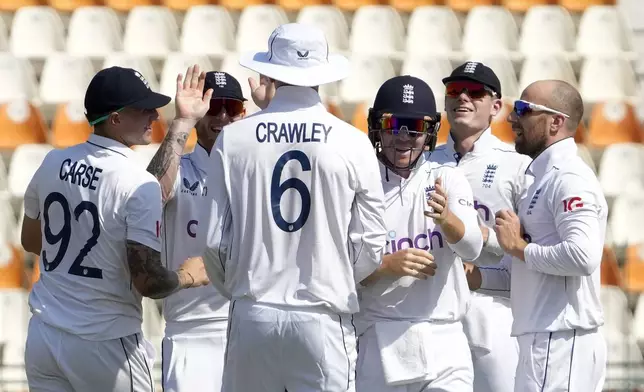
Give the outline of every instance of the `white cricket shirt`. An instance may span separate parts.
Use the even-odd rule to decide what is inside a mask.
[[[197,237],[197,232],[207,228],[208,220],[204,218],[210,200],[207,195],[208,191],[206,184],[206,166],[209,157],[207,151],[198,143],[192,152],[183,156],[180,161],[178,174],[174,186],[174,196],[165,203],[162,229],[163,247],[163,260],[167,268],[177,270],[187,258],[201,256],[205,248],[204,241]],[[228,300],[222,296],[214,286],[210,285],[181,291],[165,297],[163,311],[166,322],[166,336],[200,334],[215,330],[225,330],[228,313]]]
[[[92,134],[86,143],[60,150],[54,150],[48,154],[30,182],[24,198],[26,216],[40,220],[42,229],[41,275],[30,293],[29,301],[32,312],[48,324],[88,340],[100,341],[113,339],[141,332],[141,297],[131,282],[126,252],[126,240],[133,240],[160,252],[161,191],[157,180],[135,161],[133,150],[116,141]]]
[[[529,185],[529,177],[525,176],[525,171],[532,160],[527,156],[518,154],[511,145],[505,143],[492,134],[489,128],[483,132],[475,143],[471,151],[462,156],[455,149],[451,133],[446,144],[438,147],[432,155],[432,159],[447,165],[457,165],[464,173],[472,189],[474,197],[474,207],[478,212],[479,220],[490,229],[490,237],[481,254],[474,262],[482,268],[504,268],[500,263],[504,253],[498,244],[493,228],[495,224],[495,215],[499,210],[508,209],[516,212],[519,200]],[[509,291],[479,290],[476,293],[509,296]]]
[[[524,253],[526,261],[513,259],[511,265],[511,298],[514,321],[512,334],[516,336],[528,333],[560,331],[574,329],[591,329],[601,326],[604,322],[600,299],[600,266],[604,242],[608,209],[607,204],[596,176],[577,154],[577,148],[573,138],[567,138],[550,146],[533,160],[526,173],[535,179],[519,204],[519,214],[528,244]],[[505,284],[495,271],[482,270],[483,287],[498,286]]]
[[[268,304],[324,308],[337,313],[354,313],[358,311],[356,285],[379,267],[386,242],[383,196],[378,163],[368,138],[364,133],[327,112],[316,91],[307,87],[284,86],[279,88],[267,109],[225,127],[211,152],[207,184],[214,201],[207,248],[204,259],[211,281],[232,299],[245,298]]]
[[[398,320],[449,322],[459,321],[465,313],[470,295],[461,258],[470,260],[479,257],[483,242],[473,204],[472,191],[460,168],[446,166],[436,162],[425,152],[408,179],[400,177],[381,163],[380,167],[385,196],[387,231],[387,253],[394,253],[399,250],[412,247],[429,251],[433,256],[437,267],[435,276],[422,280],[411,277],[393,278],[381,278],[374,283],[360,289],[360,312],[354,320],[359,335],[378,321]],[[447,195],[449,208],[466,226],[466,235],[457,244],[449,244],[443,234],[440,227],[434,224],[433,220],[424,216],[427,207],[426,202],[437,178],[442,178],[442,183]]]

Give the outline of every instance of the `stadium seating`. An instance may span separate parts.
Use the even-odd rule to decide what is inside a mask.
[[[46,144],[20,144],[14,151],[11,158],[11,162],[9,167],[8,180],[8,186],[11,197],[15,199],[22,199],[28,185],[36,171],[48,153],[53,150],[53,146]]]
[[[69,23],[66,48],[67,52],[74,55],[93,57],[103,57],[113,52],[122,50],[121,26],[117,14],[111,8],[105,7],[88,7],[80,8],[74,11],[70,19]]]
[[[468,14],[465,22],[462,41],[463,51],[469,54],[483,53],[487,54],[498,53],[508,54],[515,51],[517,47],[518,28],[512,14],[506,9],[502,7],[492,6],[478,6],[471,9]]]
[[[527,10],[522,25],[521,35],[519,41],[519,50],[526,56],[533,54],[547,54],[551,53],[564,54],[575,50],[575,27],[571,16],[565,8],[554,5],[543,5],[531,7]]]
[[[297,22],[314,25],[321,29],[325,34],[331,51],[343,52],[347,50],[349,46],[349,28],[345,17],[339,9],[333,6],[325,5],[318,5],[316,6],[307,6],[302,8],[297,17]]]
[[[460,22],[453,10],[447,7],[437,6],[423,6],[415,9],[410,16],[408,24],[408,31],[406,41],[406,49],[407,55],[420,57],[429,56],[437,56],[452,55],[461,49],[461,27]]]
[[[404,26],[401,18],[397,11],[392,7],[388,6],[383,6],[371,5],[362,7],[355,12],[351,28],[350,49],[353,54],[362,55],[395,56],[400,56],[404,46]],[[377,45],[372,44],[377,41]]]
[[[612,100],[594,105],[591,114],[587,139],[587,143],[590,147],[599,148],[603,148],[620,143],[642,143],[643,139],[642,131],[633,106],[627,102],[622,100]]]
[[[27,101],[23,100],[15,100],[0,106],[0,149],[9,150],[15,149],[25,144],[42,143],[46,143],[46,136],[47,128],[41,113],[38,109]]]
[[[47,57],[42,71],[39,94],[40,98],[44,104],[55,105],[75,100],[83,100],[85,95],[85,91],[96,71],[91,61],[86,57],[81,57],[63,53],[57,53]]]
[[[92,132],[92,130],[85,116],[84,104],[83,101],[73,101],[58,105],[52,125],[50,143],[56,148],[65,148],[86,141]]]
[[[139,6],[134,8],[128,13],[123,40],[124,51],[131,54],[136,54],[159,59],[178,49],[179,44],[178,36],[179,29],[174,17],[169,9],[161,6]]]
[[[395,76],[395,72],[391,61],[387,58],[362,55],[353,55],[350,59],[350,76],[340,82],[340,96],[343,101],[356,104],[365,101],[372,102],[380,85],[391,77]]]
[[[32,6],[19,8],[16,12],[13,18],[9,46],[11,51],[15,56],[38,59],[42,59],[54,53],[65,49],[64,28],[63,21],[53,8],[45,6]]]
[[[604,56],[588,57],[583,63],[580,71],[579,82],[579,89],[582,96],[587,103],[593,103],[616,99],[630,99],[636,96],[635,89],[637,85],[634,72],[630,63],[626,57],[617,55],[608,57]]]
[[[258,50],[266,50],[268,39],[273,30],[280,25],[288,22],[288,18],[285,13],[280,7],[273,5],[255,5],[245,7],[241,13],[237,26],[236,47],[238,52]]]
[[[5,103],[16,100],[23,99],[32,100],[38,97],[38,86],[35,74],[30,62],[28,60],[15,57],[11,53],[2,52],[0,55],[0,84],[2,87],[0,90],[0,103]]]
[[[585,117],[575,136],[579,155],[596,172],[609,204],[609,221],[601,269],[601,297],[607,324],[602,328],[607,340],[609,361],[635,365],[632,369],[609,366],[607,388],[626,388],[615,381],[644,376],[640,346],[644,348],[644,225],[644,109],[644,8],[639,0],[215,0],[0,0],[0,153],[0,291],[0,346],[9,342],[0,353],[0,362],[23,366],[24,342],[29,315],[26,291],[39,276],[38,258],[33,272],[28,269],[32,259],[20,247],[24,191],[37,167],[52,148],[62,148],[86,140],[91,130],[84,116],[83,98],[87,84],[97,70],[115,65],[137,69],[147,80],[151,89],[174,97],[176,74],[195,61],[207,70],[218,69],[231,73],[241,84],[249,115],[258,110],[252,101],[247,79],[259,75],[239,65],[239,54],[249,50],[265,50],[269,33],[278,25],[292,20],[316,25],[326,33],[331,51],[344,53],[351,61],[352,73],[346,80],[319,87],[323,102],[331,112],[367,132],[366,115],[381,82],[395,75],[412,74],[431,85],[439,111],[444,111],[444,87],[441,80],[463,61],[482,61],[493,69],[502,83],[504,107],[492,124],[492,133],[511,144],[515,138],[506,118],[512,103],[529,83],[541,79],[562,79],[578,87],[585,102]],[[161,118],[153,124],[152,145],[136,147],[137,162],[146,166],[162,141],[175,111],[173,102],[161,110]],[[144,328],[159,349],[163,321],[153,300],[145,303]],[[24,380],[24,370],[9,371],[0,367],[0,390],[21,390],[3,387],[7,380]],[[444,112],[437,143],[446,143],[450,128]],[[196,143],[196,130],[191,131],[185,151],[191,151]]]
[[[186,13],[182,26],[182,31],[180,41],[180,48],[182,53],[196,55],[221,56],[234,49],[235,45],[234,24],[232,17],[224,7],[212,5],[201,5],[190,8]]]
[[[98,0],[48,0],[48,4],[53,7],[59,11],[64,12],[70,12],[74,11],[79,8],[83,7],[96,6],[100,5],[101,2]]]

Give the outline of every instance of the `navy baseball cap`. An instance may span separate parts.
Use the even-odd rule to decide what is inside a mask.
[[[442,79],[443,84],[447,85],[449,82],[458,81],[472,81],[480,83],[489,88],[497,95],[497,98],[501,98],[501,84],[497,76],[492,69],[482,63],[473,61],[469,61],[459,66],[453,70],[450,76]]]
[[[397,117],[420,118],[427,116],[434,118],[438,115],[437,111],[434,93],[428,84],[421,79],[407,75],[394,77],[384,82],[377,92],[372,109],[371,110],[378,113],[389,113]]]
[[[227,98],[242,101],[246,101],[243,94],[240,84],[233,76],[225,72],[216,71],[206,72],[204,88],[204,92],[211,88],[213,89],[213,99],[220,98]]]
[[[126,107],[141,109],[157,109],[167,105],[172,98],[158,93],[151,90],[147,81],[140,72],[133,69],[114,66],[99,71],[92,79],[85,94],[84,104],[86,111],[86,117],[92,126],[106,119],[112,112],[121,110]]]

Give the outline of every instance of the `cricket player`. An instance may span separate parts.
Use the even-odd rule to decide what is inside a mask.
[[[206,243],[198,241],[197,234],[207,223],[202,218],[203,212],[207,207],[206,168],[210,151],[223,126],[242,118],[245,113],[243,94],[239,82],[229,74],[222,72],[207,72],[203,89],[213,91],[208,111],[202,120],[187,119],[191,108],[181,106],[177,121],[186,122],[168,133],[147,170],[158,179],[161,186],[165,204],[162,231],[164,264],[174,268],[190,257],[201,257]],[[211,285],[193,290],[180,292],[165,298],[163,304],[163,312],[166,323],[165,336],[162,342],[163,387],[165,392],[198,391],[221,391],[228,312],[228,299],[224,297]],[[196,127],[197,144],[192,152],[179,157],[184,148],[180,143],[186,140],[192,127]]]
[[[383,195],[377,163],[366,135],[328,112],[320,99],[317,86],[343,79],[349,72],[348,61],[342,56],[328,53],[328,46],[324,33],[314,26],[294,23],[278,26],[268,39],[268,51],[241,55],[240,64],[272,80],[277,91],[266,109],[224,127],[209,157],[207,185],[213,200],[204,261],[212,282],[231,299],[228,338],[222,392],[355,391],[356,340],[352,317],[359,309],[356,284],[371,275],[380,265],[386,241]]]
[[[466,62],[453,70],[450,76],[443,79],[445,86],[445,109],[450,126],[450,135],[446,144],[437,148],[432,157],[436,160],[462,169],[472,189],[474,197],[474,207],[478,213],[484,240],[483,252],[474,262],[481,268],[505,268],[499,264],[504,253],[497,240],[493,229],[496,212],[502,209],[516,210],[521,196],[526,188],[525,170],[531,161],[529,157],[517,153],[513,147],[501,141],[491,133],[491,121],[503,107],[501,85],[493,70],[479,62]],[[474,372],[474,392],[512,392],[514,388],[514,372],[507,369],[515,369],[518,361],[518,345],[516,339],[511,336],[512,316],[508,291],[480,290],[472,293],[468,310],[463,322],[472,353]]]
[[[583,115],[583,100],[573,86],[557,79],[534,82],[525,89],[509,117],[516,135],[516,151],[534,159],[525,173],[534,179],[520,203],[517,215],[511,209],[497,212],[495,230],[499,244],[510,257],[503,259],[511,269],[511,277],[503,270],[479,269],[479,283],[482,288],[507,288],[511,282],[511,300],[514,319],[512,334],[517,337],[519,345],[519,361],[516,371],[515,392],[559,391],[582,392],[601,392],[604,382],[606,366],[606,343],[598,329],[604,322],[600,299],[600,270],[608,208],[599,184],[592,170],[578,157],[574,134]]]
[[[152,122],[158,119],[157,109],[167,104],[171,98],[152,92],[143,76],[133,69],[111,67],[98,72],[89,84],[85,98],[86,117],[95,130],[86,143],[50,152],[33,177],[26,191],[22,244],[27,251],[40,255],[42,263],[40,278],[30,293],[29,302],[33,316],[30,321],[26,346],[25,361],[29,390],[33,392],[61,392],[88,391],[99,392],[154,391],[152,376],[154,350],[141,334],[141,295],[152,298],[163,298],[184,288],[201,286],[209,282],[201,259],[188,259],[175,270],[166,269],[161,262],[161,192],[157,179],[135,164],[131,146],[150,143]],[[202,100],[203,76],[195,66],[186,76],[186,81],[177,92],[177,106],[190,108],[189,117],[200,118],[207,111],[210,92]]]
[[[381,268],[366,281],[360,291],[360,312],[355,322],[359,337],[357,391],[401,392],[419,391],[472,392],[473,378],[470,350],[460,321],[465,313],[470,294],[461,260],[474,260],[480,255],[483,241],[473,204],[472,191],[461,169],[435,161],[432,156],[440,123],[432,90],[424,81],[411,76],[399,76],[388,80],[380,87],[368,117],[369,135],[380,164],[381,180],[385,196],[388,247]],[[399,263],[403,260],[424,266],[423,259],[433,261],[434,265],[409,276],[397,276],[386,270]]]

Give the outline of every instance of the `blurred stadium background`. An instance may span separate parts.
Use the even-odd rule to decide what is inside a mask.
[[[326,32],[331,49],[348,55],[354,72],[347,80],[320,89],[325,102],[334,114],[366,130],[366,111],[381,83],[396,74],[411,74],[425,80],[433,89],[440,108],[444,107],[442,78],[464,60],[480,60],[491,66],[499,76],[507,106],[493,123],[493,133],[511,143],[514,137],[505,119],[513,101],[532,80],[551,78],[566,80],[579,88],[586,104],[586,115],[576,138],[582,157],[597,172],[611,209],[602,269],[602,297],[606,318],[604,329],[609,348],[609,368],[605,391],[644,390],[644,153],[644,0],[347,0],[222,0],[217,4],[202,0],[0,0],[0,239],[0,391],[27,391],[23,358],[29,312],[26,299],[31,286],[38,278],[38,259],[22,251],[19,239],[23,192],[47,151],[83,142],[91,131],[84,117],[83,98],[86,87],[95,72],[112,64],[136,68],[147,78],[152,89],[174,97],[176,75],[194,62],[207,70],[224,70],[238,78],[250,99],[246,77],[255,75],[237,64],[237,52],[265,48],[269,34],[279,24],[295,21],[316,24]],[[144,332],[157,348],[156,378],[160,378],[160,343],[164,327],[158,303],[144,300]],[[162,119],[154,126],[154,144],[137,149],[141,164],[147,164],[162,139],[174,110],[173,103],[162,109]],[[439,139],[445,142],[449,129],[445,121]],[[192,148],[197,140],[193,132],[188,145]],[[257,110],[250,101],[249,112]]]

